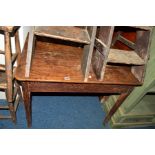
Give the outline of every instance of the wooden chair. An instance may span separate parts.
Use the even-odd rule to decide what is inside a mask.
[[[17,66],[19,61],[21,52],[19,38],[18,29],[20,28],[17,26],[0,26],[0,32],[3,36],[4,34],[4,51],[2,50],[0,50],[0,54],[4,55],[5,59],[5,64],[0,64],[0,89],[1,91],[5,91],[6,97],[8,104],[7,106],[2,105],[0,106],[0,110],[7,110],[7,108],[10,112],[10,116],[0,115],[0,119],[12,119],[13,122],[16,122],[16,111],[21,95],[20,88],[18,84],[16,82],[14,78],[14,75],[16,67],[14,66],[15,62],[17,62]],[[11,44],[11,37],[14,37],[15,39],[15,53],[12,53]]]

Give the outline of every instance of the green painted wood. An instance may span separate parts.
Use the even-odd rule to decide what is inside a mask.
[[[123,113],[123,110],[121,108],[114,114],[109,123],[112,128],[122,128],[127,127],[142,126],[151,125],[155,124],[155,105],[154,103],[155,99],[155,95],[146,95],[136,107],[129,113]],[[103,104],[105,111],[108,112],[111,108],[115,102],[113,98],[111,96],[106,103],[107,104]],[[147,104],[147,109],[146,107]]]
[[[143,86],[137,87],[132,92],[123,103],[111,119],[110,124],[113,127],[118,127],[137,126],[150,125],[155,124],[155,102],[154,104],[155,99],[155,95],[148,95],[148,92],[155,92],[155,70],[154,72],[155,64],[155,27],[153,30],[151,45],[150,50],[150,58],[147,65],[146,74]],[[109,98],[104,104],[104,108],[106,112],[110,111],[110,108],[113,106],[117,99],[118,95],[113,95],[109,97]]]

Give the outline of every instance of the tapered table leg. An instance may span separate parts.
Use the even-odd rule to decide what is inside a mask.
[[[26,113],[27,125],[29,127],[31,127],[32,117],[31,102],[31,93],[28,88],[28,82],[23,82],[22,84],[23,92],[23,96],[25,109]]]

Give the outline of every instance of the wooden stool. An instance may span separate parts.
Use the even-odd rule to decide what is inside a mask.
[[[0,119],[6,119],[11,118],[13,122],[16,122],[16,111],[19,101],[21,95],[20,88],[16,82],[14,78],[14,74],[16,67],[15,69],[14,64],[16,61],[17,59],[17,64],[18,64],[20,57],[21,52],[19,39],[18,28],[20,27],[14,26],[0,26],[0,33],[4,35],[4,51],[2,50],[0,50],[0,54],[4,55],[5,57],[5,66],[4,64],[0,64],[0,90],[5,91],[6,97],[8,104],[7,106],[0,106],[0,110],[6,110],[6,109],[10,110],[10,116],[8,116],[0,115]],[[15,49],[16,49],[15,53],[12,53],[11,44],[11,37],[15,37]]]

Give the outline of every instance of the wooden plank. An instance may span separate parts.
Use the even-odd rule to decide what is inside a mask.
[[[7,88],[7,84],[5,83],[0,83],[0,89],[2,89],[6,90]]]
[[[110,49],[110,51],[108,57],[108,62],[112,63],[127,64],[137,65],[141,65],[145,64],[144,60],[138,56],[135,52],[136,51],[130,51],[115,49]]]
[[[118,40],[120,41],[132,49],[135,49],[135,43],[134,43],[131,41],[127,39],[120,35],[119,34]]]
[[[9,109],[8,105],[0,105],[0,109]]]
[[[4,116],[0,115],[0,119],[11,119],[13,117],[9,116]]]
[[[147,63],[149,56],[149,51],[152,35],[152,31],[137,31],[136,43],[135,52],[144,60],[145,64],[148,64]],[[146,69],[146,65],[145,65],[143,66],[133,66],[132,68],[132,72],[139,81],[143,82],[144,80],[145,73]]]
[[[5,71],[5,65],[0,64],[0,71]]]
[[[131,26],[129,27],[139,28],[137,29],[147,30],[151,31],[152,30],[152,26]]]
[[[30,28],[29,32],[28,36],[29,34],[28,39],[28,44],[27,53],[26,60],[25,77],[29,77],[31,64],[32,54],[33,50],[33,46],[34,34],[34,29],[36,28],[33,27],[31,28]]]
[[[15,26],[0,26],[0,30],[7,31],[8,32],[12,32]]]
[[[17,56],[18,54],[17,61],[17,66],[18,64],[20,59],[21,53],[20,41],[19,36],[19,32],[18,30],[15,34],[15,45]]]
[[[7,87],[6,79],[6,75],[5,72],[1,71],[0,74],[0,89],[6,89]]]
[[[17,96],[15,101],[14,104],[14,110],[16,111],[18,107],[20,102],[19,103],[20,99],[20,96]]]
[[[81,64],[82,71],[84,76],[84,80],[85,82],[88,81],[89,72],[90,72],[91,63],[92,55],[94,48],[94,44],[95,38],[97,27],[94,26],[94,28],[93,26],[91,32],[87,31],[90,33],[91,42],[90,45],[85,45],[84,50],[83,56]]]
[[[6,53],[2,50],[0,50],[0,54],[4,54]]]
[[[86,29],[81,28],[72,26],[38,26],[36,27],[35,28],[35,35],[43,36],[52,38],[64,40],[69,41],[77,42],[79,43],[90,44],[89,36],[88,35]]]
[[[11,61],[12,59],[12,64],[14,64],[14,62],[15,62],[18,55],[18,53],[13,53],[12,56]]]
[[[114,27],[107,26],[103,27],[105,26],[101,27],[100,27],[97,32],[97,36],[96,36],[98,40],[96,40],[95,44],[96,50],[94,50],[92,60],[92,64],[94,72],[97,78],[98,79],[102,81],[104,77],[106,65],[107,63],[108,56],[111,43],[114,29]],[[103,45],[105,47],[102,47],[102,43]],[[102,57],[101,55],[102,52]],[[99,50],[101,51],[98,51]]]

